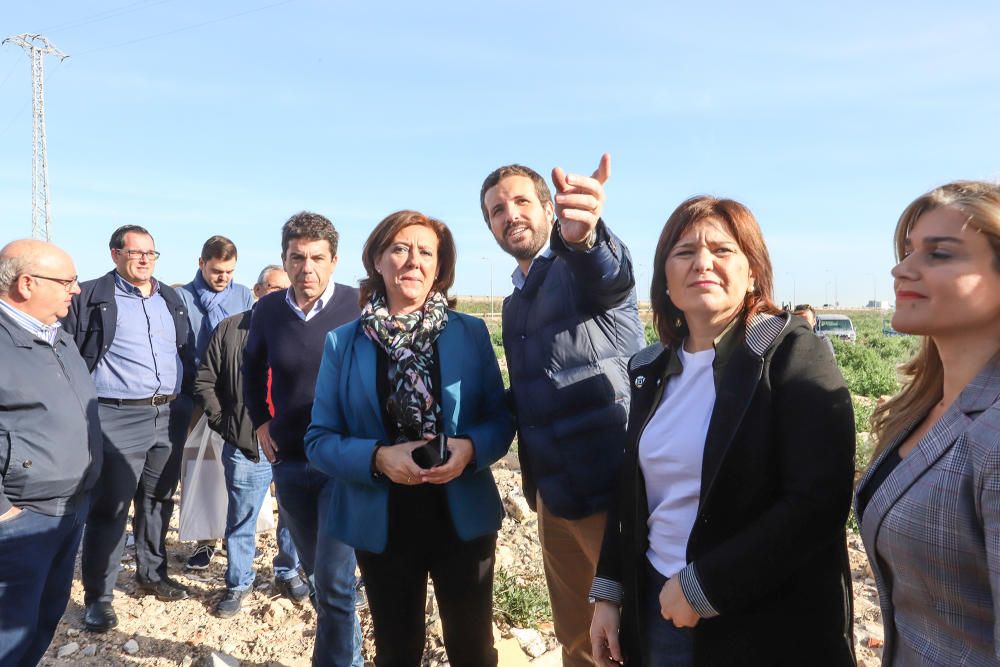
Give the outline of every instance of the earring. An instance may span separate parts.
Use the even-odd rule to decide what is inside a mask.
[[[747,291],[749,293],[753,293],[755,289],[755,286],[752,284],[748,286]]]

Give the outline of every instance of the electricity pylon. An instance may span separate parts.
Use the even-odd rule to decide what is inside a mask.
[[[32,73],[33,107],[33,148],[32,171],[32,237],[49,240],[51,223],[50,197],[48,183],[48,176],[44,114],[44,73],[43,60],[45,55],[54,55],[62,61],[68,56],[52,45],[47,38],[39,34],[26,34],[7,37],[1,44],[12,43],[21,47],[31,60]]]

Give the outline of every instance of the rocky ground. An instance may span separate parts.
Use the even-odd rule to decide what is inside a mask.
[[[242,614],[227,620],[217,619],[209,613],[224,591],[225,558],[218,556],[208,570],[196,573],[184,572],[183,564],[194,546],[176,542],[176,516],[168,541],[171,575],[192,589],[191,599],[168,604],[137,593],[133,580],[134,553],[131,547],[126,550],[114,605],[121,624],[103,636],[86,632],[82,624],[82,590],[78,576],[74,582],[71,600],[42,665],[78,665],[171,667],[240,665],[244,667],[303,667],[310,664],[316,616],[308,604],[300,608],[276,593],[272,587],[270,558],[276,550],[273,532],[259,536],[260,551],[255,563],[258,575],[254,592],[245,600]],[[534,517],[521,494],[515,457],[498,463],[494,471],[508,514],[498,541],[497,567],[526,589],[540,590],[544,583]],[[859,537],[849,533],[848,539],[855,593],[855,629],[859,664],[868,667],[877,666],[882,643],[882,626],[873,579]],[[560,665],[559,654],[550,622],[539,622],[528,628],[511,627],[498,609],[495,631],[501,667]],[[424,665],[448,665],[440,639],[440,621],[429,595],[427,619],[428,635]],[[359,611],[365,635],[365,657],[370,660],[373,655],[372,628],[367,610]],[[775,651],[780,651],[780,630],[776,628]]]

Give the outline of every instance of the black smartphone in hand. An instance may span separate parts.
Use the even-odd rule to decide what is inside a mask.
[[[451,452],[448,448],[447,443],[448,437],[443,433],[439,433],[436,437],[431,440],[426,442],[424,445],[413,450],[412,457],[418,466],[424,469],[434,468],[444,464],[449,460]]]

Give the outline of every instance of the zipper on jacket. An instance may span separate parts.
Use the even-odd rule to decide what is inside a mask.
[[[84,406],[77,391],[74,389],[68,373],[61,356],[56,349],[54,344],[49,346],[55,358],[70,389],[73,393],[77,400],[77,404],[81,410],[81,413],[87,426],[87,434],[86,432],[88,460],[87,470],[88,472],[93,463],[93,454],[91,450],[89,437],[90,431],[89,419]]]

